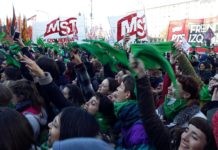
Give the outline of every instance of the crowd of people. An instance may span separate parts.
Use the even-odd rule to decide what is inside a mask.
[[[28,150],[49,149],[60,150],[77,149],[86,150],[90,149],[97,150],[127,149],[136,150],[172,150],[176,149],[181,150],[189,149],[194,150],[216,150],[218,145],[218,76],[216,69],[218,65],[216,58],[216,54],[207,53],[201,54],[194,52],[187,54],[183,51],[178,43],[174,45],[176,49],[174,53],[169,53],[165,59],[170,63],[174,71],[176,78],[176,84],[173,84],[169,75],[163,68],[153,68],[147,69],[143,61],[135,57],[131,53],[131,48],[126,47],[124,42],[124,50],[129,60],[129,68],[122,65],[118,66],[118,70],[114,71],[110,68],[110,64],[104,64],[93,55],[88,52],[81,49],[66,51],[68,57],[70,61],[65,63],[64,58],[53,51],[48,49],[38,52],[31,50],[31,47],[25,46],[21,38],[15,40],[22,50],[15,56],[21,65],[18,67],[7,63],[7,59],[1,56],[0,111],[0,149],[5,150]],[[10,54],[9,45],[2,45],[1,49]]]

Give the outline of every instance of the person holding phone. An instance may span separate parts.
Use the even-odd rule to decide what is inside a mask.
[[[17,30],[14,34],[13,39],[14,41],[18,41],[18,40],[20,37],[20,32],[17,32]]]

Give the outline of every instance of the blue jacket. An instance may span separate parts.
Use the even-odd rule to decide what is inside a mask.
[[[53,144],[53,150],[73,150],[71,149],[80,150],[113,150],[113,147],[109,145],[103,141],[99,139],[91,138],[73,138],[71,139],[64,140],[62,141],[58,141]]]

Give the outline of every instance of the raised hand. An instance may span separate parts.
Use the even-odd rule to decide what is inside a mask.
[[[215,87],[213,93],[211,101],[218,101],[218,87]]]
[[[25,45],[22,40],[21,36],[18,36],[20,37],[16,39],[16,41],[19,45],[21,48],[25,47]]]
[[[74,53],[72,50],[70,54],[71,56],[71,61],[76,64],[81,64],[82,62],[80,57],[78,53]]]
[[[26,66],[29,70],[33,76],[40,77],[44,77],[45,75],[43,70],[37,65],[35,61],[24,55],[22,58],[22,63],[23,61],[26,65]]]
[[[130,54],[129,59],[130,65],[133,70],[134,70],[138,77],[139,78],[144,77],[142,76],[146,75],[146,73],[143,62],[139,59],[136,59],[135,56],[134,58],[132,54]]]

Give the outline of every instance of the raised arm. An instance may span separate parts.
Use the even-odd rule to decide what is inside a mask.
[[[176,50],[175,54],[174,55],[175,58],[178,62],[180,68],[182,72],[182,74],[186,75],[190,75],[194,77],[195,79],[196,77],[196,79],[200,85],[201,86],[203,86],[204,83],[202,81],[195,71],[192,65],[187,57],[181,49],[179,45],[177,44],[175,44]]]
[[[145,72],[144,66],[142,62],[131,57],[130,60],[131,65],[133,69],[136,73],[137,75],[136,79],[137,97],[139,107],[144,127],[148,135],[149,139],[154,145],[158,150],[162,150],[170,149],[170,135],[168,131],[165,127],[160,119],[155,112],[155,108],[154,103],[150,82]]]
[[[44,99],[47,101],[51,102],[60,110],[63,108],[71,105],[71,103],[65,99],[65,98],[61,92],[58,86],[54,83],[52,78],[50,74],[47,72],[45,72],[36,64],[37,63],[26,56],[24,56],[23,59],[26,65],[26,66],[34,77],[35,78],[33,79],[38,81],[40,86],[44,92],[48,96]]]
[[[79,55],[74,53],[72,55],[72,53],[70,54],[74,57],[72,57],[72,62],[76,63],[75,70],[77,77],[80,87],[81,88],[86,100],[89,100],[95,93],[95,92],[91,83],[90,77],[84,64],[81,60]]]

